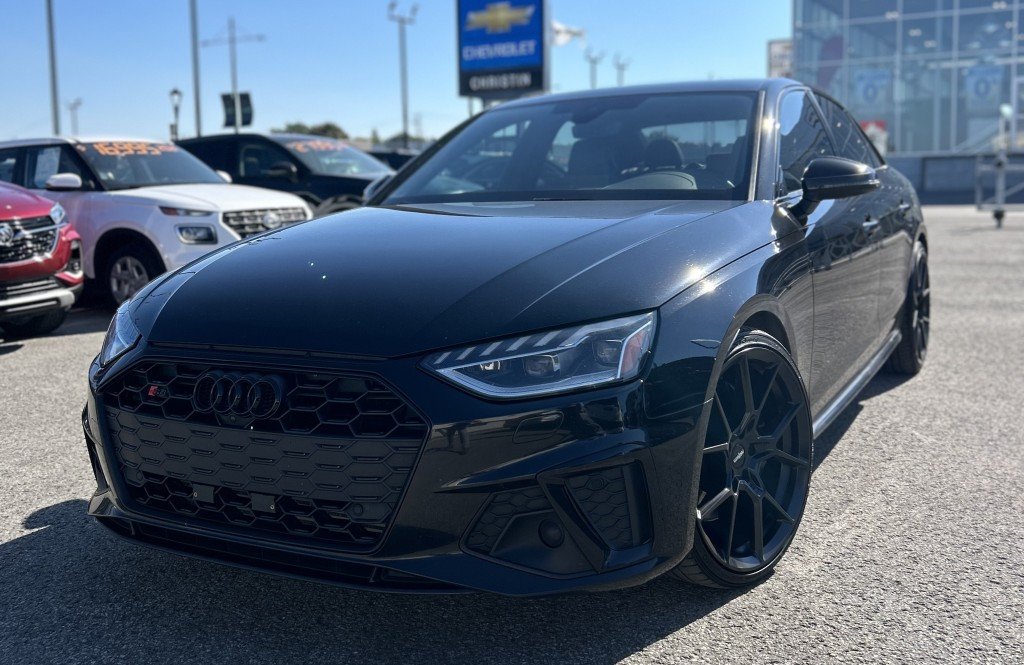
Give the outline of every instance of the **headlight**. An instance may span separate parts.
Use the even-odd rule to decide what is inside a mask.
[[[169,216],[190,217],[197,217],[208,216],[214,214],[213,211],[209,211],[181,208],[160,206],[160,211]]]
[[[183,243],[190,244],[216,244],[217,240],[216,232],[213,227],[207,226],[177,226],[176,229],[180,239]]]
[[[525,335],[433,354],[423,361],[423,367],[474,393],[488,397],[509,399],[558,393],[629,380],[637,376],[653,341],[655,328],[655,313],[651,313]]]
[[[123,355],[137,344],[142,337],[132,320],[130,312],[133,301],[127,301],[117,311],[108,328],[99,356],[99,363],[101,367],[105,367]]]
[[[55,225],[62,226],[67,223],[67,217],[66,212],[60,203],[55,203],[51,209],[49,215]]]

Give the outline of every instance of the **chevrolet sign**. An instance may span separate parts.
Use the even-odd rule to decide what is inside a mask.
[[[545,0],[458,0],[459,71],[461,95],[490,99],[514,98],[530,92],[541,92],[547,89],[545,35]]]

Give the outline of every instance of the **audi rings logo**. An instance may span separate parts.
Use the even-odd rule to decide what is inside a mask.
[[[217,371],[209,371],[200,376],[196,383],[192,398],[193,407],[200,412],[213,412],[224,415],[265,419],[274,415],[280,407],[284,393],[284,381],[280,377],[254,374],[225,373]]]

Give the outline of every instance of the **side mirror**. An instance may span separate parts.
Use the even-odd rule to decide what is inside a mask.
[[[821,201],[853,197],[871,192],[880,186],[875,170],[866,164],[840,157],[829,156],[816,158],[809,163],[802,180],[803,195],[800,201],[791,208],[791,212],[799,218],[805,217],[811,213]]]
[[[49,177],[45,182],[45,189],[52,191],[68,191],[81,190],[83,187],[83,182],[80,176],[74,173],[58,173]]]
[[[282,161],[274,164],[262,174],[268,177],[287,179],[293,181],[297,178],[298,170],[294,163],[286,161]]]
[[[221,170],[216,170],[217,175],[225,182],[231,184],[233,180],[230,174],[225,171]]]
[[[393,174],[385,174],[372,181],[363,191],[363,200],[367,201],[374,197],[387,183],[391,181]]]

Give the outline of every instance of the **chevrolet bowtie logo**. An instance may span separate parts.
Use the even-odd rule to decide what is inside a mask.
[[[536,6],[513,7],[510,2],[497,2],[486,5],[485,10],[468,12],[466,30],[485,29],[488,34],[505,33],[510,32],[513,26],[523,26],[528,25]]]

